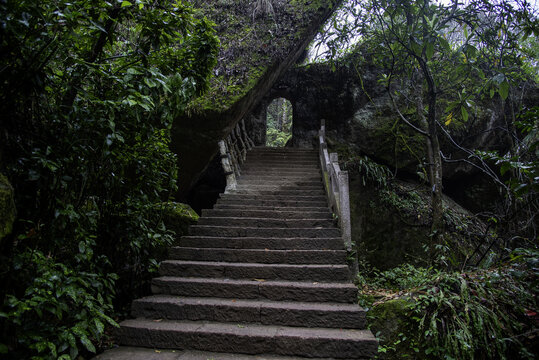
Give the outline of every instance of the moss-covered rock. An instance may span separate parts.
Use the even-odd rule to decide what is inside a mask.
[[[199,216],[189,205],[181,203],[175,202],[168,202],[164,204],[164,211],[163,220],[167,229],[173,230],[176,234],[178,238],[183,235],[187,235],[189,225],[194,225],[199,220]]]
[[[412,326],[409,314],[411,305],[414,303],[408,299],[402,298],[398,298],[379,303],[367,312],[367,318],[370,330],[376,335],[380,342],[378,358],[383,359],[400,359],[405,358],[404,354],[412,352],[411,350],[400,346],[400,337],[407,332],[408,328]]]
[[[179,198],[183,200],[188,191],[217,152],[217,142],[225,138],[239,121],[252,110],[284,72],[297,62],[319,29],[341,0],[316,0],[272,1],[272,10],[268,12],[257,11],[257,1],[249,1],[201,0],[194,3],[206,17],[215,22],[221,45],[218,63],[214,70],[215,77],[211,81],[209,92],[190,103],[184,115],[176,119],[173,125],[171,149],[177,153],[182,174],[179,180],[180,193]]]
[[[0,240],[6,236],[11,233],[12,229],[16,216],[16,210],[14,200],[14,191],[8,179],[4,175],[0,174]]]

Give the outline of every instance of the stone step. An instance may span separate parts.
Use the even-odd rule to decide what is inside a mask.
[[[272,170],[279,174],[285,174],[289,171],[295,170],[308,171],[313,171],[318,170],[318,166],[313,164],[309,164],[289,162],[275,163],[277,162],[257,163],[249,163],[245,162],[241,167],[240,171],[255,171]]]
[[[133,301],[131,312],[132,317],[141,317],[152,319],[228,322],[239,323],[254,323],[268,325],[301,326],[335,328],[363,329],[365,325],[365,311],[356,304],[303,302],[280,302],[264,300],[245,300],[241,299],[182,297],[167,295],[156,295]]]
[[[237,227],[242,226],[246,227],[269,228],[301,228],[336,227],[335,221],[331,218],[319,219],[314,218],[298,219],[283,219],[261,218],[237,217],[211,217],[207,216],[200,218],[197,224],[202,225],[229,226]]]
[[[308,185],[286,184],[269,184],[238,184],[235,190],[242,191],[246,190],[265,191],[299,191],[297,190],[303,191],[320,190],[324,190],[323,184]]]
[[[254,195],[285,196],[289,197],[302,196],[325,196],[325,191],[321,188],[314,190],[286,190],[282,191],[276,190],[259,190],[253,189],[249,190],[244,188],[240,190],[228,190],[227,194]]]
[[[318,282],[345,281],[350,278],[350,273],[347,265],[325,264],[274,264],[252,263],[218,262],[206,261],[165,260],[161,262],[159,271],[162,276],[174,276],[216,278],[245,279],[284,280],[296,281],[299,280],[308,280]]]
[[[137,347],[122,346],[110,349],[99,355],[92,360],[307,360],[303,357],[280,356],[273,354],[262,354],[252,355],[233,353],[220,353],[191,350],[153,349]],[[309,358],[309,360],[336,360],[333,358]]]
[[[271,147],[261,146],[257,146],[248,151],[249,154],[266,153],[291,153],[295,154],[308,153],[318,154],[318,149],[310,148],[285,147]]]
[[[301,188],[305,186],[321,186],[323,185],[321,177],[315,180],[305,180],[301,178],[295,179],[274,179],[270,181],[263,179],[252,179],[254,178],[242,180],[240,176],[238,179],[238,184],[245,185],[264,185],[281,186]]]
[[[284,201],[296,200],[299,201],[307,201],[326,202],[326,195],[300,195],[292,197],[285,195],[266,195],[248,194],[227,193],[219,195],[222,201],[230,199],[231,200],[261,200]]]
[[[346,251],[342,250],[271,250],[267,248],[261,249],[209,248],[207,247],[172,247],[169,251],[169,258],[175,260],[211,261],[222,262],[237,262],[273,264],[277,263],[286,264],[344,264],[346,261]]]
[[[291,238],[295,237],[304,238],[341,237],[340,230],[336,228],[267,228],[216,226],[207,225],[192,225],[189,229],[190,235],[222,237],[262,237],[285,238]]]
[[[320,174],[305,175],[307,174],[298,174],[292,175],[288,174],[280,175],[275,174],[271,174],[261,175],[263,174],[247,175],[243,173],[238,177],[237,181],[247,182],[259,180],[270,182],[276,181],[281,182],[294,182],[301,181],[308,182],[306,181],[313,182],[317,182],[322,179]]]
[[[196,297],[212,297],[242,299],[264,299],[278,301],[324,302],[354,303],[357,301],[357,288],[350,282],[336,282],[330,283],[311,281],[298,281],[237,279],[186,277],[160,277],[152,279],[152,294],[165,294]]]
[[[299,212],[328,212],[329,210],[328,205],[322,206],[303,206],[299,207],[287,206],[286,207],[280,206],[247,205],[241,204],[234,204],[224,203],[220,204],[218,203],[214,205],[214,209],[238,209],[249,210],[249,211],[253,210],[276,211],[280,212],[284,211]]]
[[[268,176],[281,177],[284,175],[291,177],[298,176],[296,177],[304,176],[313,177],[318,176],[316,177],[321,177],[321,172],[317,169],[292,169],[288,170],[286,174],[277,174],[271,169],[259,169],[245,170],[241,170],[241,176]]]
[[[291,200],[280,199],[252,199],[230,198],[224,199],[218,199],[216,204],[236,205],[245,206],[258,206],[281,207],[322,207],[327,206],[327,202],[325,199],[321,198],[306,200],[297,200],[289,199]]]
[[[220,237],[198,236],[183,236],[179,241],[180,246],[185,247],[212,248],[249,249],[292,250],[344,250],[343,240],[341,237],[323,238],[275,238],[253,237]]]
[[[241,168],[257,167],[269,169],[275,167],[283,167],[288,168],[296,166],[307,169],[315,169],[319,168],[319,161],[316,159],[275,159],[267,158],[265,159],[260,159],[252,160],[254,159],[249,159],[242,164]]]
[[[149,319],[124,320],[118,332],[119,341],[122,345],[158,348],[168,348],[202,350],[216,352],[233,352],[253,354],[268,353],[291,356],[350,358],[359,358],[376,355],[378,345],[376,340],[370,331],[350,329],[310,328],[248,324],[237,324],[213,322],[200,322],[167,320],[157,321]]]
[[[328,209],[321,211],[289,211],[259,210],[242,209],[202,209],[202,217],[198,220],[200,221],[206,217],[243,217],[252,218],[279,219],[293,219],[314,218],[318,219],[331,220],[332,218],[331,214]]]

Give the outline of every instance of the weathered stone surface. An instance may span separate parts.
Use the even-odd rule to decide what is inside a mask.
[[[346,252],[342,250],[271,250],[267,248],[261,249],[205,248],[181,247],[175,247],[169,250],[169,256],[171,259],[184,260],[199,260],[203,261],[263,263],[272,264],[272,263],[295,264],[345,264]]]
[[[372,331],[379,334],[378,336],[387,344],[392,344],[399,340],[399,334],[407,332],[407,327],[410,322],[409,312],[411,303],[409,299],[402,298],[400,299],[395,299],[380,303],[372,308],[368,315],[370,324]],[[417,357],[413,350],[397,344],[397,351],[392,352],[392,354],[380,354],[382,359],[401,359],[404,354],[409,356]]]
[[[209,18],[217,23],[217,31],[221,40],[221,51],[218,64],[208,93],[191,104],[185,115],[176,119],[173,125],[171,147],[179,156],[179,165],[182,172],[180,179],[180,195],[184,196],[217,151],[217,142],[226,137],[236,124],[240,120],[252,110],[282,74],[298,60],[321,26],[334,10],[338,0],[324,0],[313,2],[308,0],[292,1],[273,1],[274,16],[261,16],[253,18],[255,2],[245,3],[212,0],[198,3]]]
[[[336,228],[280,228],[232,227],[222,226],[196,225],[190,227],[190,234],[197,236],[231,237],[264,237],[287,238],[293,237],[312,238],[340,237],[340,230]]]
[[[350,275],[347,265],[321,264],[317,264],[313,265],[309,264],[272,264],[250,263],[236,263],[222,262],[198,261],[166,260],[161,263],[160,270],[160,274],[164,276],[206,277],[211,278],[252,279],[271,279],[294,280],[327,281],[344,281],[348,280]]]
[[[331,227],[335,226],[335,222],[331,219],[320,219],[316,218],[298,219],[273,219],[238,217],[204,217],[199,223],[200,225],[233,226],[239,226],[252,227],[267,228],[271,227],[280,228],[302,228]]]
[[[344,247],[342,238],[338,237],[328,238],[279,238],[257,237],[217,237],[195,236],[185,236],[180,241],[180,245],[188,247],[234,248],[259,249],[302,249],[306,250],[313,249],[319,249],[342,250]]]
[[[284,211],[261,210],[239,209],[232,209],[228,210],[222,209],[206,209],[201,212],[204,217],[245,217],[254,218],[277,219],[302,219],[306,218],[323,219],[333,219],[327,208],[325,211]],[[294,196],[295,192],[291,190],[288,196]],[[256,193],[262,195],[265,191],[256,191]],[[287,192],[278,192],[282,194]]]
[[[160,277],[152,280],[152,293],[157,294],[166,294],[201,297],[205,296],[210,297],[256,299],[265,299],[277,301],[327,302],[353,303],[357,296],[357,288],[351,283],[294,282],[290,281],[258,280],[248,280],[201,278]]]
[[[325,196],[309,194],[312,190],[290,196],[268,190],[263,194],[256,189],[242,194],[226,194],[221,197],[219,205],[226,208],[213,211],[225,216],[205,217],[189,229],[196,236],[184,236],[177,246],[171,249],[171,259],[162,262],[160,268],[161,277],[152,280],[152,296],[133,302],[132,313],[137,319],[122,322],[118,335],[121,344],[183,350],[197,350],[249,354],[267,354],[291,356],[353,358],[371,358],[378,344],[369,330],[362,330],[365,325],[365,311],[356,305],[357,289],[349,280],[350,274],[340,233],[326,207],[309,206],[319,202],[326,203]],[[276,176],[264,179],[270,186],[283,179]],[[264,164],[270,169],[276,170],[278,165]],[[262,217],[248,217],[255,212]],[[261,159],[247,160],[256,164]],[[317,168],[316,162],[309,167]]]
[[[16,209],[14,201],[14,191],[9,181],[5,176],[0,173],[0,240],[7,235],[11,233],[12,229],[16,216]]]
[[[200,320],[226,322],[245,322],[274,325],[322,327],[363,329],[365,324],[365,311],[354,304],[301,302],[279,302],[263,300],[226,299],[218,298],[196,298],[165,295],[155,295],[134,301],[132,309],[132,316],[156,319],[183,320],[196,321]]]
[[[394,180],[391,186],[386,189],[381,189],[371,184],[363,185],[359,176],[353,174],[350,189],[352,239],[361,249],[361,256],[372,265],[379,269],[384,270],[392,268],[406,262],[421,264],[421,260],[427,256],[423,247],[429,242],[430,226],[430,187],[416,183]],[[447,244],[454,250],[453,254],[471,255],[473,247],[460,232],[483,233],[484,225],[470,213],[445,195],[444,200]]]
[[[376,340],[370,331],[318,328],[303,328],[279,326],[264,326],[253,324],[230,324],[210,322],[202,323],[198,322],[161,320],[163,321],[140,320],[124,320],[119,331],[126,345],[137,346],[186,349],[204,350],[224,352],[239,352],[251,354],[268,353],[273,353],[281,355],[306,355],[310,357],[318,356],[339,358],[362,357],[372,356],[376,353],[378,345]],[[150,329],[152,336],[146,336]]]
[[[295,357],[281,356],[269,354],[264,354],[250,355],[235,353],[221,353],[184,350],[151,349],[136,347],[120,347],[109,350],[93,359],[98,360],[212,360],[297,360],[306,359]],[[333,360],[333,358],[311,358],[311,360]]]

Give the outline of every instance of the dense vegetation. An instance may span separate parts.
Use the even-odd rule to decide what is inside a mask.
[[[173,242],[175,228],[165,225],[170,214],[184,211],[174,200],[179,175],[176,155],[169,150],[171,124],[186,108],[190,100],[206,91],[220,46],[211,22],[185,1],[105,0],[81,0],[21,1],[0,1],[0,171],[13,185],[18,216],[10,235],[0,239],[0,357],[73,359],[92,354],[107,341],[108,330],[115,326],[126,302],[144,292],[145,280],[157,266],[158,249]],[[538,22],[527,2],[471,0],[466,6],[417,1],[364,1],[348,0],[323,34],[331,65],[340,54],[356,50],[384,73],[379,79],[392,98],[396,117],[423,138],[426,151],[417,175],[432,189],[430,231],[422,266],[406,264],[382,273],[364,262],[359,280],[363,290],[360,302],[371,309],[373,330],[383,317],[379,309],[395,300],[403,300],[397,336],[380,333],[380,357],[462,359],[532,358],[537,351],[537,274],[538,262],[536,216],[539,209],[537,163],[539,108],[522,106],[523,93],[537,86]],[[443,161],[465,161],[480,169],[501,191],[496,207],[477,216],[488,225],[484,236],[469,257],[458,256],[447,234],[447,215],[441,199]],[[496,149],[461,148],[467,158],[445,160],[437,144],[442,137],[452,142],[488,98],[498,102],[504,113],[506,142]],[[212,81],[224,84],[190,105],[192,113],[214,104],[224,108],[251,89],[267,66],[266,53],[289,51],[266,38],[262,48],[263,56],[231,64],[232,72],[220,67]],[[393,172],[365,157],[355,156],[348,166],[355,167],[365,183],[371,182],[391,202],[413,208],[415,203],[397,198],[392,184]],[[243,8],[255,18],[261,13],[274,14],[263,21],[272,31],[249,25],[244,48],[274,31],[296,37],[292,27],[278,26],[271,0],[256,0],[248,7],[229,1],[219,3]],[[268,107],[268,146],[284,146],[289,139],[292,116],[290,104],[280,101]],[[320,1],[289,1],[286,8],[315,10]],[[223,21],[222,28],[241,27],[237,19]],[[221,51],[232,58],[235,53],[227,47]]]
[[[273,147],[284,147],[292,136],[292,121],[293,115],[291,102],[283,98],[276,98],[267,106],[266,125],[267,129],[266,134],[266,146]]]
[[[400,267],[381,272],[364,262],[360,280],[363,287],[362,302],[369,308],[374,305],[370,324],[380,331],[380,358],[497,359],[533,358],[537,352],[537,265],[538,261],[536,216],[539,210],[537,153],[539,108],[523,102],[526,92],[537,91],[538,71],[537,67],[539,26],[532,9],[527,2],[472,1],[464,5],[453,2],[446,4],[421,0],[409,2],[377,1],[364,2],[347,0],[322,35],[318,53],[324,50],[328,65],[347,61],[357,68],[367,61],[382,71],[379,80],[391,101],[397,123],[404,124],[424,140],[424,149],[408,149],[423,154],[416,177],[429,186],[431,197],[429,212],[431,229],[428,238],[423,239],[425,254],[421,259],[413,259],[416,265],[404,264]],[[442,203],[443,164],[460,162],[473,166],[500,190],[496,205],[476,215],[487,225],[479,241],[470,234],[469,249],[458,248],[448,228],[448,210]],[[360,176],[396,206],[415,211],[414,199],[395,193],[392,171],[356,153],[346,158]],[[502,119],[500,127],[487,129],[491,134],[500,134],[500,143],[489,149],[466,147],[461,140],[471,122],[480,119],[480,108],[495,104]],[[464,157],[460,159],[444,157],[441,141],[455,146]],[[380,326],[380,320],[395,313],[402,315],[395,326]],[[396,329],[397,335],[383,331],[384,327]],[[394,307],[396,298],[402,300],[401,306]],[[357,52],[362,56],[341,56]]]
[[[93,352],[106,338],[106,328],[115,325],[114,317],[126,301],[140,293],[148,272],[156,265],[154,248],[171,243],[174,233],[165,227],[163,218],[175,191],[178,172],[176,155],[168,149],[171,123],[192,97],[204,91],[216,59],[219,44],[211,22],[202,17],[187,3],[180,0],[152,2],[139,0],[119,1],[56,0],[52,1],[9,1],[0,2],[0,109],[2,128],[0,135],[0,168],[14,186],[17,218],[12,234],[1,240],[0,277],[2,293],[0,297],[0,355],[9,358],[48,358],[75,359],[80,353]]]

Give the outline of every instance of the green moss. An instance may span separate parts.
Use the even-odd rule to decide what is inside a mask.
[[[376,335],[380,342],[379,347],[379,358],[386,359],[392,359],[415,358],[412,350],[405,346],[402,340],[403,334],[408,333],[408,329],[414,325],[409,315],[413,304],[409,299],[400,298],[383,302],[373,307],[367,314],[367,321],[372,332]]]
[[[164,208],[164,213],[163,220],[167,228],[176,232],[177,236],[187,235],[189,225],[195,224],[199,218],[198,214],[188,205],[186,204],[174,202],[168,202],[163,204]]]
[[[8,180],[4,175],[0,174],[0,240],[6,236],[11,233],[12,229],[16,216],[16,210],[14,202],[14,192],[13,188]]]
[[[273,67],[281,59],[286,58],[297,45],[297,41],[304,37],[310,26],[321,15],[321,9],[326,9],[335,5],[335,0],[294,0],[289,3],[276,4],[274,7],[275,13],[262,16],[253,16],[254,5],[230,1],[204,2],[199,4],[202,13],[216,23],[221,45],[218,64],[208,92],[190,103],[187,110],[188,115],[208,113],[223,113],[248,94],[268,70]]]

